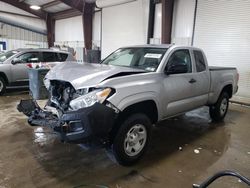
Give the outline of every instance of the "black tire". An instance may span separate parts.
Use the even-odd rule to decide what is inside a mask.
[[[5,93],[6,89],[6,84],[5,80],[1,77],[0,78],[0,95],[3,95]]]
[[[210,116],[212,120],[212,121],[217,122],[223,121],[223,120],[227,113],[229,104],[229,96],[227,92],[222,92],[217,102],[212,106],[210,106],[209,110]],[[224,109],[223,111],[222,108]],[[221,106],[223,105],[223,107]]]
[[[110,148],[108,148],[108,154],[110,158],[114,161],[118,162],[119,164],[124,166],[128,166],[132,165],[141,159],[141,158],[145,152],[148,146],[149,140],[150,142],[152,124],[150,120],[146,115],[138,113],[130,116],[124,121],[123,121],[121,126],[117,132]],[[128,140],[128,135],[133,134],[135,130],[137,130],[142,132],[134,135],[135,137],[132,139],[138,140],[137,144],[139,144],[141,149],[138,149],[140,150],[134,152],[133,156],[129,155],[126,150],[125,147],[126,146],[132,147],[127,143],[133,143],[128,141],[131,137],[130,136]],[[145,138],[141,140],[138,136],[135,136],[135,135],[139,135],[146,131],[146,140]],[[132,151],[131,149],[131,153],[133,153]],[[130,131],[134,130],[133,132]],[[124,140],[126,139],[127,141]]]

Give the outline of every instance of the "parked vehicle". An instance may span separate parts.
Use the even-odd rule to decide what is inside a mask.
[[[59,62],[68,61],[73,61],[74,57],[70,53],[63,51],[58,51],[47,49],[18,49],[16,50],[8,51],[4,53],[0,54],[0,95],[4,94],[6,89],[6,87],[14,86],[28,86],[28,67],[34,67],[39,66],[39,63],[44,62],[46,62],[49,66],[53,66],[55,65]]]
[[[46,75],[45,84],[51,95],[47,105],[51,108],[43,110],[32,100],[25,100],[20,102],[18,109],[29,117],[28,122],[33,126],[47,126],[51,128],[60,135],[61,140],[68,142],[79,143],[97,141],[105,146],[119,163],[123,165],[131,165],[140,159],[146,150],[151,136],[151,129],[153,124],[171,117],[176,116],[205,105],[210,107],[210,114],[213,121],[222,121],[227,113],[230,98],[237,92],[238,74],[236,68],[222,67],[208,67],[206,57],[201,49],[192,47],[183,47],[172,45],[145,45],[120,48],[105,59],[99,64],[91,64],[63,63],[55,67]]]

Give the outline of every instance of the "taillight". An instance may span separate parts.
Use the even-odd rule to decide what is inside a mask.
[[[29,68],[32,68],[32,64],[30,63],[29,63],[25,65]]]

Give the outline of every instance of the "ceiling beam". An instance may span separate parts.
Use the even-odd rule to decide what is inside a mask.
[[[42,5],[41,7],[42,9],[46,9],[50,7],[55,6],[63,2],[59,1],[61,0],[56,0],[51,2],[50,2]]]
[[[48,43],[48,47],[52,47],[54,46],[55,38],[55,19],[50,15],[52,14],[48,14],[46,21],[47,31],[47,37]]]
[[[93,21],[93,17],[94,13],[95,3],[85,3],[84,8],[84,12],[82,16],[83,23],[84,37],[85,48],[89,50],[92,49],[92,39]]]
[[[41,10],[33,10],[29,7],[31,6],[23,2],[21,2],[18,0],[0,0],[1,1],[16,7],[25,11],[39,17],[40,18],[46,20],[47,14],[45,11]]]
[[[171,36],[172,24],[173,14],[174,4],[174,0],[162,0],[162,26],[161,39],[163,44],[170,44],[171,42]]]
[[[72,8],[70,9],[69,9],[55,13],[53,13],[51,14],[53,18],[54,19],[56,20],[68,18],[76,16],[79,16],[83,14],[81,12],[76,10]]]
[[[150,0],[149,10],[148,25],[147,41],[148,44],[150,44],[150,39],[154,37],[154,28],[155,22],[154,24],[155,20],[155,2],[151,1]]]
[[[77,11],[83,12],[84,10],[84,6],[85,0],[59,0],[62,2],[66,4],[74,9],[79,10]]]

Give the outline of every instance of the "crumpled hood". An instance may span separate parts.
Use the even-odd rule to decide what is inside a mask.
[[[101,64],[95,64],[85,63],[81,64],[73,62],[66,62],[58,65],[54,67],[50,70],[46,76],[47,79],[52,80],[59,80],[63,81],[70,82],[75,89],[80,89],[86,87],[90,87],[95,86],[102,82],[104,80],[112,76],[116,75],[120,73],[143,73],[146,71],[136,69],[118,66],[107,65]]]

